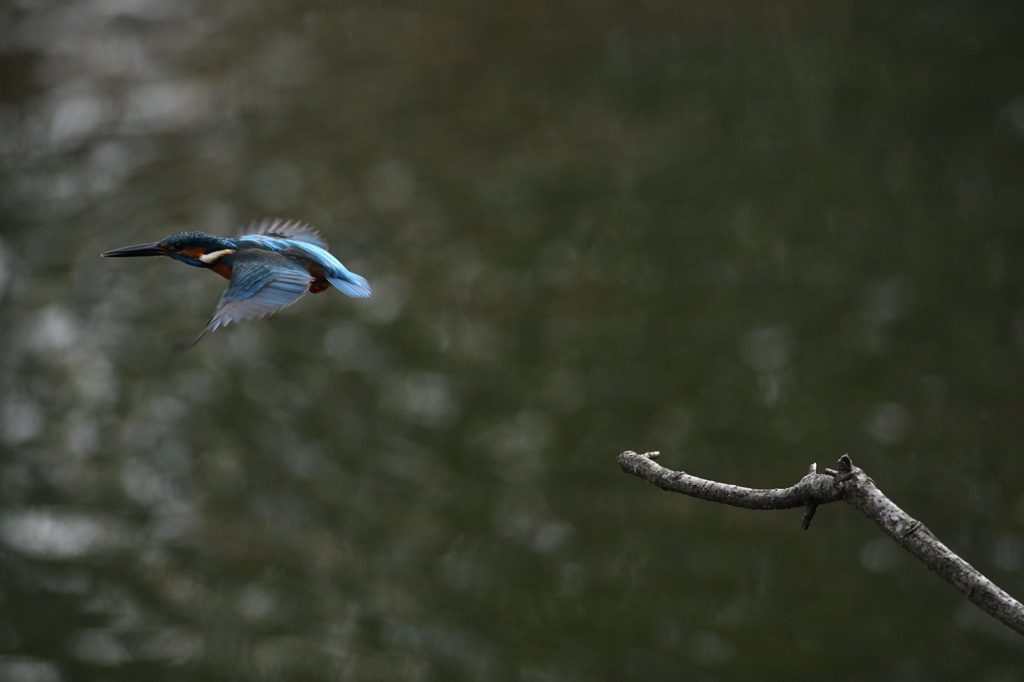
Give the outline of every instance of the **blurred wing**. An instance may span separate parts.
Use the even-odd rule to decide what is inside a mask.
[[[328,248],[327,243],[315,228],[299,221],[276,218],[265,218],[251,223],[240,230],[240,237],[264,235],[294,240],[308,243],[324,249]]]
[[[235,256],[230,281],[207,325],[199,334],[177,346],[181,350],[191,348],[207,333],[229,324],[264,317],[297,301],[307,290],[313,279],[306,269],[283,255],[270,251],[252,249],[239,251]]]
[[[370,296],[371,289],[365,278],[350,271],[322,245],[300,236],[296,234],[279,233],[280,227],[271,227],[277,231],[258,234],[246,234],[238,239],[241,244],[269,249],[296,259],[308,266],[313,266],[313,272],[320,276],[318,270],[322,270],[322,275],[335,287],[347,295],[354,297],[363,298]],[[302,227],[311,230],[307,225]]]

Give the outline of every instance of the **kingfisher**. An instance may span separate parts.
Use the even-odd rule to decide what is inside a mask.
[[[365,278],[350,271],[328,251],[328,244],[314,227],[299,221],[268,218],[249,223],[236,237],[220,237],[205,233],[192,231],[174,234],[156,242],[119,248],[101,253],[102,257],[166,256],[195,267],[208,269],[230,281],[205,327],[195,336],[177,345],[180,350],[190,349],[206,334],[229,324],[264,317],[295,302],[307,292],[316,294],[333,286],[350,297],[365,298],[371,294],[371,289]]]

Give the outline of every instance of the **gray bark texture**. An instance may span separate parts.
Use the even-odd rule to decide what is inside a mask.
[[[773,510],[803,507],[805,511],[801,525],[807,530],[818,505],[841,501],[846,502],[873,521],[898,544],[921,561],[931,570],[958,589],[987,614],[1001,621],[1019,634],[1024,635],[1024,606],[944,545],[933,533],[890,500],[860,468],[854,466],[848,455],[842,455],[835,468],[818,473],[816,464],[793,486],[776,489],[754,489],[702,479],[683,472],[667,469],[656,462],[659,452],[640,453],[626,451],[619,455],[618,462],[623,470],[668,491],[681,493],[696,498],[754,510]]]

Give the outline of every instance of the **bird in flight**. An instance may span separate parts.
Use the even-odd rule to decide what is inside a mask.
[[[333,286],[348,296],[363,298],[370,296],[371,288],[364,278],[350,271],[327,250],[328,245],[316,229],[302,222],[278,219],[263,219],[247,225],[238,237],[221,237],[194,231],[175,234],[156,242],[119,248],[102,253],[103,257],[167,256],[193,266],[208,269],[228,279],[228,286],[203,330],[176,347],[181,350],[191,348],[207,333],[229,324],[263,317],[292,304],[307,292],[316,294]]]

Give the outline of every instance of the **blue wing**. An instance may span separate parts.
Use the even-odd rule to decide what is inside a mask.
[[[253,249],[243,249],[234,254],[230,281],[213,314],[204,329],[198,335],[178,345],[179,349],[184,350],[192,347],[206,334],[229,324],[263,317],[294,303],[305,293],[313,278],[303,266],[284,255],[276,252]]]
[[[293,220],[286,220],[279,218],[265,218],[253,222],[244,227],[240,232],[239,237],[257,237],[263,235],[308,243],[325,250],[329,247],[327,243],[315,228],[305,223]]]
[[[303,264],[313,264],[323,271],[325,277],[331,284],[347,295],[362,298],[370,296],[372,290],[365,278],[348,270],[339,260],[326,250],[326,245],[315,244],[312,240],[299,238],[294,235],[283,236],[276,232],[267,232],[263,233],[247,234],[239,238],[241,244],[250,243],[296,259]]]

